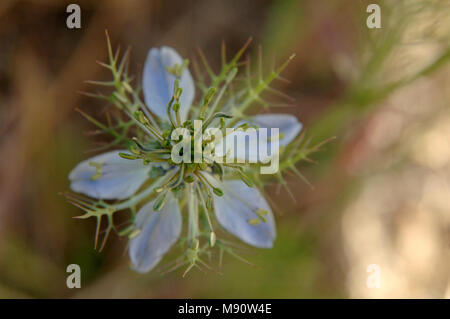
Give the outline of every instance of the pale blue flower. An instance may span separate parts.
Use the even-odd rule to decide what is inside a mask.
[[[213,203],[216,219],[223,228],[249,245],[264,248],[272,248],[276,235],[275,221],[269,205],[257,188],[251,188],[240,180],[219,179],[213,173],[212,168],[202,172],[211,185],[223,190],[223,196],[213,195]],[[131,198],[150,177],[151,168],[162,164],[152,164],[144,165],[142,160],[131,160],[120,157],[119,152],[129,152],[126,150],[109,152],[95,156],[78,164],[69,175],[71,190],[99,199],[115,199],[120,200]],[[139,272],[147,272],[157,265],[165,254],[179,238],[182,227],[181,211],[178,201],[172,193],[168,192],[163,209],[155,211],[155,199],[147,203],[139,209],[133,224],[137,232],[130,240],[129,253],[133,269]],[[142,85],[145,102],[148,109],[163,121],[168,122],[167,105],[172,98],[176,77],[170,69],[183,64],[183,60],[174,49],[167,47],[151,48],[148,54],[143,73]],[[303,127],[294,116],[285,114],[265,114],[252,116],[245,122],[264,128],[279,128],[280,133],[279,145],[285,146],[295,139]],[[183,90],[179,101],[180,105],[179,113],[182,123],[186,120],[195,95],[194,81],[187,67],[179,78],[179,85]],[[170,169],[166,162],[165,173]],[[180,168],[176,167],[172,172],[178,172]],[[225,141],[235,136],[227,136]],[[250,154],[251,158],[257,154]]]

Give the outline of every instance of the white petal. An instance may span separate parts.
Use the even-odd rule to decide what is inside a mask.
[[[259,125],[260,128],[278,128],[280,133],[279,144],[280,146],[284,146],[290,143],[298,135],[302,128],[302,125],[295,116],[287,114],[260,114],[262,115],[257,115],[250,118],[250,123],[253,124]],[[270,136],[270,133],[267,135]]]
[[[135,226],[142,231],[137,236],[130,240],[129,254],[134,270],[142,273],[150,270],[159,263],[163,256],[177,240],[181,232],[182,221],[180,212],[177,201],[168,193],[169,198],[160,212],[154,212],[153,207],[153,201],[148,203],[140,209],[136,217]]]
[[[167,105],[173,94],[175,76],[166,70],[166,67],[172,67],[175,65],[182,65],[183,60],[179,54],[172,48],[164,46],[160,48],[152,48],[149,52],[144,66],[143,77],[143,92],[146,104],[153,113],[163,119],[168,120],[166,109]],[[188,112],[194,98],[195,91],[194,82],[189,70],[186,67],[180,79],[180,86],[183,90],[180,100],[180,117],[183,122],[186,120]]]
[[[140,187],[148,177],[148,173],[150,166],[144,166],[141,160],[130,160],[121,158],[118,154],[120,152],[127,152],[126,150],[118,151],[117,150],[98,155],[80,163],[73,169],[69,175],[71,183],[70,188],[75,192],[81,193],[91,197],[102,199],[124,199],[134,194]],[[95,165],[101,165],[101,174],[99,174]]]
[[[275,221],[269,205],[257,188],[249,188],[246,184],[239,180],[234,180],[224,181],[220,186],[217,180],[212,181],[212,177],[205,174],[213,185],[221,187],[225,194],[221,197],[214,195],[214,208],[216,217],[219,223],[229,232],[233,234],[248,244],[262,248],[271,248],[276,237]],[[264,216],[267,222],[262,221],[255,225],[250,225],[249,220],[258,219],[256,212],[258,209],[265,210],[268,214]]]

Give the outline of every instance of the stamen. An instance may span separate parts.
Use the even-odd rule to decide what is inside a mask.
[[[155,200],[153,206],[154,211],[156,212],[160,211],[163,207],[166,201],[166,199],[167,191],[160,193]]]
[[[217,112],[208,118],[205,122],[202,129],[203,131],[203,133],[210,124],[211,124],[214,119],[219,118],[223,118],[230,119],[234,117],[231,115],[226,114],[222,112]]]
[[[251,219],[247,221],[248,223],[248,224],[252,225],[256,225],[260,223],[260,220],[258,219]]]
[[[198,171],[196,175],[200,178],[200,179],[202,182],[206,184],[212,188],[214,193],[218,196],[223,196],[224,194],[223,190],[219,188],[215,187],[199,172]]]
[[[101,163],[91,161],[90,160],[89,165],[95,168],[96,169],[96,173],[93,175],[92,175],[90,179],[94,181],[101,177],[102,175],[102,168],[103,164]]]
[[[182,180],[183,181],[185,166],[183,163],[180,168],[178,176],[176,180],[170,185],[169,186],[170,188],[174,188],[181,184]]]

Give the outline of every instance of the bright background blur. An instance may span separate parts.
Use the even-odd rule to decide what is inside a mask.
[[[301,0],[253,1],[244,0],[154,1],[134,0],[74,1],[82,7],[82,29],[66,29],[66,0],[0,0],[0,297],[62,298],[121,297],[156,298],[241,298],[450,297],[450,109],[450,69],[446,63],[450,58],[450,0],[327,1]],[[247,249],[244,256],[258,266],[253,268],[228,256],[223,266],[223,275],[192,271],[183,280],[181,270],[163,276],[156,270],[142,276],[129,270],[126,242],[112,236],[102,253],[93,249],[95,222],[71,219],[81,213],[58,193],[69,189],[68,173],[80,161],[92,155],[99,138],[85,133],[93,128],[73,109],[77,107],[101,117],[103,106],[100,101],[87,98],[76,92],[93,90],[82,81],[107,79],[108,74],[94,62],[106,59],[105,28],[109,31],[114,45],[132,46],[131,69],[138,79],[148,50],[151,46],[171,45],[185,57],[195,58],[198,46],[204,51],[213,66],[219,67],[221,40],[226,42],[228,55],[236,52],[251,35],[253,40],[249,53],[253,58],[261,44],[268,71],[273,59],[278,64],[292,53],[298,54],[282,75],[291,82],[280,81],[274,85],[294,99],[293,106],[275,109],[296,115],[305,125],[308,134],[315,142],[333,136],[338,138],[313,157],[318,164],[302,164],[298,167],[313,185],[313,190],[293,175],[286,177],[296,201],[281,188],[267,187],[277,215],[278,238],[272,250]],[[80,264],[82,272],[82,289],[66,288],[66,266],[73,263]],[[368,29],[366,7],[371,1],[381,5],[382,29]],[[369,264],[377,264],[381,270],[381,288],[369,289],[366,284]]]

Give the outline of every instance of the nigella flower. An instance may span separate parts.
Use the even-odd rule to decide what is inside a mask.
[[[281,162],[280,177],[284,169],[295,169],[294,164],[300,159],[297,145],[290,145],[298,136],[302,126],[294,116],[285,114],[261,114],[250,116],[244,115],[247,107],[262,101],[260,95],[283,68],[273,71],[268,78],[262,78],[256,88],[248,86],[235,94],[227,89],[237,72],[237,62],[244,50],[239,51],[231,62],[223,64],[220,74],[213,74],[205,60],[205,66],[210,77],[210,86],[203,80],[199,81],[201,100],[194,102],[196,94],[194,81],[189,70],[187,60],[183,60],[175,50],[169,47],[153,48],[149,51],[143,70],[142,89],[145,103],[141,102],[138,90],[131,89],[131,79],[127,75],[125,58],[119,63],[117,55],[113,55],[109,45],[110,63],[106,65],[113,73],[113,93],[106,99],[127,116],[128,122],[117,117],[118,127],[133,126],[135,135],[132,140],[109,127],[100,125],[101,129],[115,137],[114,145],[122,144],[124,148],[97,155],[78,164],[69,175],[71,190],[95,199],[87,200],[75,195],[68,196],[71,201],[86,212],[81,218],[97,217],[97,237],[102,217],[106,216],[108,223],[106,233],[116,229],[112,217],[114,213],[126,209],[132,212],[129,226],[118,231],[119,235],[129,237],[129,255],[133,269],[139,272],[146,272],[154,268],[177,241],[186,246],[186,252],[177,262],[177,266],[188,265],[188,269],[201,265],[208,267],[200,258],[201,254],[211,247],[218,246],[220,250],[232,252],[226,241],[216,236],[216,231],[219,226],[245,243],[259,248],[272,248],[276,237],[275,220],[271,209],[263,194],[264,182],[253,167],[258,167],[274,154],[282,155],[286,149],[290,149],[286,162]],[[236,128],[276,128],[280,133],[274,137],[269,129],[268,143],[272,154],[263,158],[258,154],[254,154],[259,148],[251,149],[246,145],[236,145],[245,148],[245,158],[256,158],[258,163],[223,163],[216,158],[198,163],[189,161],[176,163],[171,156],[175,143],[182,139],[173,139],[174,129],[179,128],[194,133],[194,120],[203,120],[205,126],[217,126],[223,130],[229,126]],[[244,130],[237,130],[220,140],[200,141],[201,152],[210,143],[217,146],[219,157],[229,156],[230,149],[224,147],[222,155],[219,149],[232,137],[244,134]],[[182,151],[191,150],[195,153],[195,141]],[[272,139],[279,140],[280,149],[275,149]],[[194,154],[183,158],[194,158]],[[187,236],[180,238],[185,231]]]

